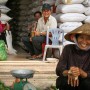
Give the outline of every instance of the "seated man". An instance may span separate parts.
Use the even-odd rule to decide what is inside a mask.
[[[34,18],[35,20],[31,23],[28,24],[28,28],[29,34],[30,35],[22,37],[22,41],[24,44],[26,48],[26,49],[23,48],[25,51],[30,52],[31,56],[33,54],[29,51],[32,51],[30,49],[30,45],[31,39],[34,35],[34,31],[36,30],[38,20],[42,15],[43,14],[39,11],[36,11],[34,14]],[[33,33],[32,34],[32,32],[33,32]]]
[[[46,40],[46,36],[47,30],[53,28],[57,28],[57,22],[55,18],[51,15],[51,6],[49,4],[45,3],[44,5],[43,3],[42,10],[42,16],[38,21],[37,27],[35,33],[34,31],[35,35],[35,36],[31,38],[30,43],[27,45],[29,45],[29,49],[32,56],[30,59],[37,59],[42,57],[42,43]]]

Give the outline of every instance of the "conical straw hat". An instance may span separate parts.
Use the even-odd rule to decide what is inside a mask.
[[[90,24],[86,23],[88,24],[83,24],[83,25],[70,32],[65,35],[65,39],[69,41],[74,42],[73,40],[73,36],[77,34],[79,34],[90,35]]]

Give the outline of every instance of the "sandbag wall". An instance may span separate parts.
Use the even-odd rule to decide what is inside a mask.
[[[23,47],[23,42],[22,44],[21,38],[24,36],[28,36],[28,31],[29,33],[27,26],[28,28],[28,24],[32,23],[33,19],[34,21],[34,16],[33,15],[35,11],[40,10],[41,6],[39,5],[42,5],[42,0],[35,0],[37,1],[31,0],[8,0],[7,5],[10,9],[11,7],[11,10],[8,14],[9,16],[13,18],[10,22],[12,34],[13,34],[13,44],[17,44]]]
[[[11,20],[11,16],[10,18],[7,14],[10,10],[11,9],[7,7],[6,4],[8,0],[0,0],[0,6],[1,14],[0,21],[4,24],[10,20]]]
[[[86,8],[85,10],[86,20],[85,18],[84,23],[90,23],[90,0],[85,0],[83,3],[83,4]]]
[[[56,3],[57,7],[56,10],[56,14],[57,12],[56,18],[58,22],[58,27],[63,30],[64,30],[65,34],[69,32],[82,25],[83,24],[85,19],[86,19],[86,15],[84,14],[86,9],[84,5],[83,4],[84,0],[57,0],[59,3],[60,4]],[[64,45],[71,43],[72,42],[69,42],[65,40],[64,41]]]
[[[21,2],[20,2],[21,0],[10,0],[7,2],[7,6],[11,8],[11,11],[8,14],[9,16],[13,17],[13,19],[9,23],[10,23],[11,29],[13,35],[12,36],[13,36],[13,44],[18,44],[21,41],[21,35],[23,32],[22,31],[23,31],[23,29],[26,26],[22,24],[22,25],[20,25],[21,24],[21,22],[24,22],[25,21],[26,16],[25,17],[23,17],[23,14],[22,11],[23,11],[23,7],[21,7],[22,5]],[[26,30],[26,28],[25,29]],[[26,9],[26,8],[25,9]],[[24,13],[25,14],[25,13]],[[22,14],[22,15],[21,15]],[[23,18],[22,17],[23,17]]]
[[[27,36],[29,31],[28,31],[27,27],[29,23],[30,25],[34,19],[34,16],[33,15],[35,11],[40,10],[41,10],[41,7],[43,3],[49,3],[51,6],[52,4],[52,10],[53,8],[52,13],[53,11],[52,15],[56,18],[58,23],[58,27],[64,30],[65,32],[65,34],[70,31],[80,26],[84,23],[88,23],[90,22],[89,18],[90,20],[90,1],[88,0],[0,0],[3,1],[7,1],[6,5],[11,9],[8,13],[7,13],[9,17],[13,19],[9,21],[9,22],[11,26],[11,30],[13,35],[13,43],[18,44],[22,46],[23,46],[23,44],[21,40],[22,36]],[[58,6],[56,7],[56,11],[55,13],[55,8],[53,7],[54,5]],[[67,41],[65,40],[64,44],[69,44],[65,42]]]
[[[85,23],[90,23],[90,0],[56,0],[56,4],[55,2],[56,8],[56,14],[55,18],[56,18],[58,23],[58,27],[63,30],[64,30],[64,32],[65,34],[71,31]],[[55,52],[55,57],[59,58],[59,52],[57,49]],[[72,43],[64,39],[64,45],[66,45],[70,43]]]
[[[13,35],[13,44],[17,44],[23,47],[24,47],[23,42],[22,44],[21,38],[24,36],[28,36],[28,32],[29,33],[27,26],[28,28],[28,25],[32,24],[33,20],[34,20],[34,16],[33,16],[35,11],[41,11],[42,5],[44,3],[50,3],[48,4],[52,5],[52,13],[53,11],[53,5],[55,5],[56,0],[8,0],[7,5],[7,6],[12,10],[7,14],[13,19],[9,22],[11,26],[11,30]],[[54,12],[53,16],[55,14]]]

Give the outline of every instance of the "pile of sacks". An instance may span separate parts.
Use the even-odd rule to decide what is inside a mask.
[[[83,3],[84,6],[86,7],[84,15],[85,14],[86,15],[86,19],[83,21],[86,23],[90,23],[90,0],[85,0]]]
[[[58,23],[58,27],[63,30],[64,30],[64,32],[65,34],[79,27],[80,26],[85,23],[90,23],[90,0],[56,0],[55,6],[56,5],[57,6],[56,9],[56,14],[55,18],[56,18]],[[64,45],[65,45],[72,43],[68,41],[64,39]],[[55,56],[59,56],[59,53],[57,49],[55,52]]]
[[[58,15],[55,16],[57,20],[58,24],[58,27],[63,30],[64,30],[65,34],[77,28],[83,24],[86,23],[90,23],[90,0],[56,0],[56,3],[55,3],[57,7],[56,10],[56,14]],[[64,45],[71,43],[69,42],[64,39]]]
[[[90,0],[43,0],[43,3],[49,3],[52,7],[55,3],[56,9],[56,13],[53,14],[56,19],[58,23],[58,27],[63,30],[64,30],[64,34],[65,34],[77,28],[83,24],[84,23],[90,23],[90,6],[89,8],[90,4]],[[68,44],[72,43],[64,39],[64,45]],[[60,40],[62,39],[61,37]]]
[[[10,9],[4,5],[6,4],[8,0],[0,0],[0,7],[1,13],[0,22],[1,20],[4,24],[5,23],[10,20],[12,19],[7,15],[6,14],[12,9]]]
[[[7,14],[11,9],[6,6],[5,6],[8,0],[0,0],[0,5],[1,15],[0,20],[2,24],[7,24],[8,26],[8,23],[12,18],[7,15]],[[7,50],[8,54],[12,54],[16,55],[16,50],[13,48],[12,43],[12,34],[10,30],[6,30],[6,41],[7,43],[6,47],[7,45]]]
[[[83,24],[86,23],[90,23],[90,0],[56,0],[56,4],[55,2],[56,8],[56,14],[55,18],[56,18],[58,23],[58,27],[63,30],[64,30],[64,32],[65,34],[77,28]],[[72,43],[64,39],[64,46],[68,44],[72,44]],[[55,56],[59,58],[59,52],[57,49],[55,52]],[[60,39],[61,41],[61,38]]]
[[[77,28],[83,24],[86,19],[86,17],[85,12],[86,8],[83,4],[84,0],[57,0],[56,5],[57,6],[56,11],[57,15],[55,16],[58,22],[58,27],[63,30],[64,30],[64,32],[65,34]],[[64,38],[64,45],[71,43],[72,42],[66,41]]]

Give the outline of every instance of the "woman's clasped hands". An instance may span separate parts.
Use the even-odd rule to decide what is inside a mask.
[[[79,85],[79,81],[78,77],[80,76],[80,69],[77,67],[74,66],[70,67],[70,68],[68,72],[68,84],[74,87],[78,86]]]

